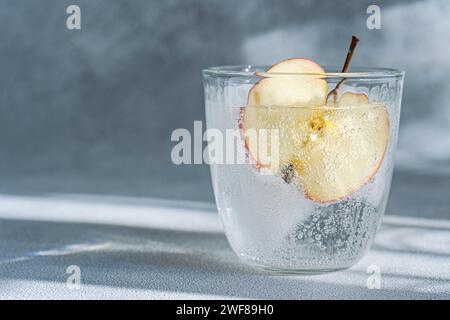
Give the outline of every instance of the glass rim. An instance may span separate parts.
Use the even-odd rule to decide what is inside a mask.
[[[220,66],[210,67],[202,70],[203,75],[220,76],[236,76],[249,77],[258,76],[265,77],[288,76],[315,77],[313,78],[355,78],[359,79],[400,78],[404,77],[405,73],[404,71],[397,69],[378,67],[352,67],[352,72],[342,72],[336,71],[320,73],[292,73],[266,72],[271,66],[259,65],[231,65],[227,66]],[[322,66],[326,70],[339,70],[343,67],[329,66]]]

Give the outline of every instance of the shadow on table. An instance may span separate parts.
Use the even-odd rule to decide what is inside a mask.
[[[414,288],[405,288],[401,290],[367,290],[365,283],[368,276],[362,271],[351,270],[338,274],[343,281],[334,283],[335,274],[316,276],[276,276],[252,269],[241,263],[231,250],[223,233],[199,232],[145,228],[73,223],[0,219],[0,279],[13,279],[40,280],[65,283],[68,276],[65,271],[69,265],[78,265],[81,269],[83,284],[171,292],[178,292],[246,298],[280,298],[287,299],[310,298],[433,298],[434,294],[417,292]],[[403,277],[398,274],[390,276]]]
[[[383,223],[383,236],[378,238],[372,248],[374,250],[396,254],[417,254],[429,259],[438,258],[450,258],[450,222],[442,220],[430,220],[428,225],[421,224],[411,225],[399,225],[388,220]]]

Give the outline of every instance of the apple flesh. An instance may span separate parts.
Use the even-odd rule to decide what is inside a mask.
[[[321,66],[311,60],[299,58],[295,58],[282,61],[268,69],[265,73],[260,73],[264,78],[261,80],[250,90],[248,98],[248,105],[255,106],[277,106],[314,105],[318,106],[323,105],[327,95],[328,88],[326,80],[307,74],[323,74],[325,71]],[[271,73],[276,73],[272,78]]]
[[[315,105],[320,106],[325,104],[328,88],[326,81],[313,75],[324,74],[324,69],[318,64],[312,60],[301,58],[292,58],[280,62],[274,65],[264,73],[258,73],[264,78],[254,85],[249,92],[248,96],[247,109],[242,107],[239,125],[243,133],[246,149],[250,159],[254,166],[258,168],[267,169],[278,165],[272,161],[274,157],[265,157],[261,151],[263,147],[257,149],[257,141],[251,142],[251,136],[245,134],[245,128],[251,129],[255,129],[258,135],[261,129],[277,129],[272,127],[264,128],[259,127],[258,124],[269,125],[260,120],[250,107],[253,106],[259,107],[264,106],[268,107],[273,106],[308,106]],[[271,150],[270,139],[266,143],[267,150]],[[264,109],[256,109],[261,112]]]
[[[389,123],[388,116],[385,106],[378,104],[369,104],[367,96],[360,94],[345,93],[338,102],[338,108],[327,111],[317,122],[320,126],[320,130],[316,131],[317,139],[308,141],[301,150],[298,150],[298,164],[294,167],[299,182],[308,197],[319,202],[332,202],[346,197],[359,189],[373,178],[381,164],[389,142]]]
[[[389,123],[387,110],[382,104],[370,104],[366,94],[346,92],[339,99],[336,106],[326,105],[326,86],[321,78],[309,78],[297,80],[284,80],[275,81],[278,77],[269,78],[259,81],[250,91],[248,105],[241,110],[240,124],[247,151],[255,166],[259,168],[268,168],[289,183],[296,183],[300,189],[304,191],[307,197],[317,202],[328,203],[348,196],[360,188],[373,178],[382,162],[389,140]],[[324,71],[314,63],[304,59],[291,59],[279,63],[267,71],[286,73],[311,73],[312,69]],[[247,132],[253,130],[257,136],[263,130],[270,131],[277,128],[279,137],[277,148],[272,147],[270,140],[252,139]],[[269,151],[268,156],[262,157],[260,151],[262,147]],[[276,165],[272,162],[273,156],[271,152],[278,152]]]

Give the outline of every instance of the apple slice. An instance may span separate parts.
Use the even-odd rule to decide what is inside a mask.
[[[297,74],[321,74],[325,73],[324,69],[319,65],[311,60],[300,58],[295,58],[282,61],[269,68],[265,73],[259,73],[265,78],[261,80],[250,90],[248,98],[248,105],[255,106],[285,106],[312,105],[320,106],[324,104],[328,91],[327,82],[323,79],[311,76]],[[270,76],[270,73],[278,73],[278,75]]]
[[[309,129],[311,119],[319,117],[323,112],[319,110],[315,111],[311,109],[300,107],[295,107],[275,106],[271,107],[253,106],[248,106],[241,109],[240,126],[243,137],[244,137],[245,147],[250,158],[255,167],[265,169],[274,173],[281,174],[282,169],[289,165],[292,161],[292,158],[296,151],[296,145],[301,144],[308,139]],[[273,133],[275,136],[276,140],[271,139]]]
[[[346,197],[366,184],[376,173],[383,159],[389,140],[389,124],[387,111],[384,106],[379,104],[370,104],[366,95],[347,92],[340,97],[337,106],[305,107],[273,106],[274,107],[247,106],[241,114],[241,127],[244,131],[245,143],[249,153],[256,161],[258,167],[269,167],[287,182],[295,182],[306,194],[308,198],[322,203],[331,202]],[[264,158],[258,157],[259,149],[261,142],[251,138],[245,133],[250,129],[259,132],[270,129],[278,129],[279,135],[278,148],[273,148],[268,141],[263,141],[270,151],[278,150],[278,160],[276,168],[270,161],[272,154]]]
[[[374,176],[381,164],[389,141],[389,123],[388,116],[385,106],[378,104],[370,104],[366,95],[347,92],[339,99],[337,108],[330,109],[319,122],[321,126],[317,139],[309,141],[297,154],[298,159],[294,169],[300,184],[309,198],[323,203],[330,202],[346,197],[359,189],[369,181]]]
[[[344,107],[361,106],[369,104],[369,101],[367,95],[363,93],[355,93],[348,91],[343,93],[338,102],[338,106]]]
[[[248,95],[248,99],[247,108],[242,108],[239,123],[249,157],[257,168],[272,168],[272,170],[277,170],[279,160],[284,161],[283,156],[284,150],[280,150],[281,154],[275,162],[274,157],[266,156],[262,153],[263,145],[258,151],[258,138],[251,139],[251,134],[245,134],[246,129],[254,129],[258,136],[262,129],[279,129],[275,126],[288,121],[282,117],[289,117],[289,111],[285,114],[278,112],[276,108],[266,111],[270,114],[259,114],[258,111],[265,112],[264,109],[255,109],[249,107],[274,106],[291,106],[313,105],[320,106],[325,104],[328,89],[327,82],[323,79],[312,76],[302,76],[297,74],[323,74],[325,71],[321,66],[311,60],[300,58],[295,58],[282,61],[274,65],[265,72],[259,75],[265,77],[253,86]],[[270,141],[266,142],[267,151],[271,149]],[[277,113],[281,117],[277,120],[271,120],[272,116],[277,117]],[[295,113],[306,112],[303,110],[291,111]],[[270,73],[276,73],[272,78]],[[271,133],[266,130],[267,136]],[[263,120],[268,119],[268,124]]]

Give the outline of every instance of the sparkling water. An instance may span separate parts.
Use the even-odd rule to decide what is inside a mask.
[[[211,164],[211,173],[217,206],[223,222],[228,239],[235,252],[245,261],[271,270],[299,272],[316,272],[334,270],[348,267],[357,262],[370,246],[381,221],[385,208],[389,191],[393,167],[393,151],[397,135],[396,125],[391,125],[389,145],[382,162],[375,175],[359,190],[340,200],[324,204],[307,198],[304,191],[293,183],[287,183],[278,175],[265,175],[251,164]],[[226,84],[217,91],[217,83],[210,87],[205,84],[207,127],[218,129],[225,133],[226,129],[239,130],[240,109],[246,105],[248,92],[254,81],[233,83],[229,78]],[[398,112],[392,112],[386,103],[390,123],[398,124]],[[237,144],[237,148],[245,148],[242,139]]]

